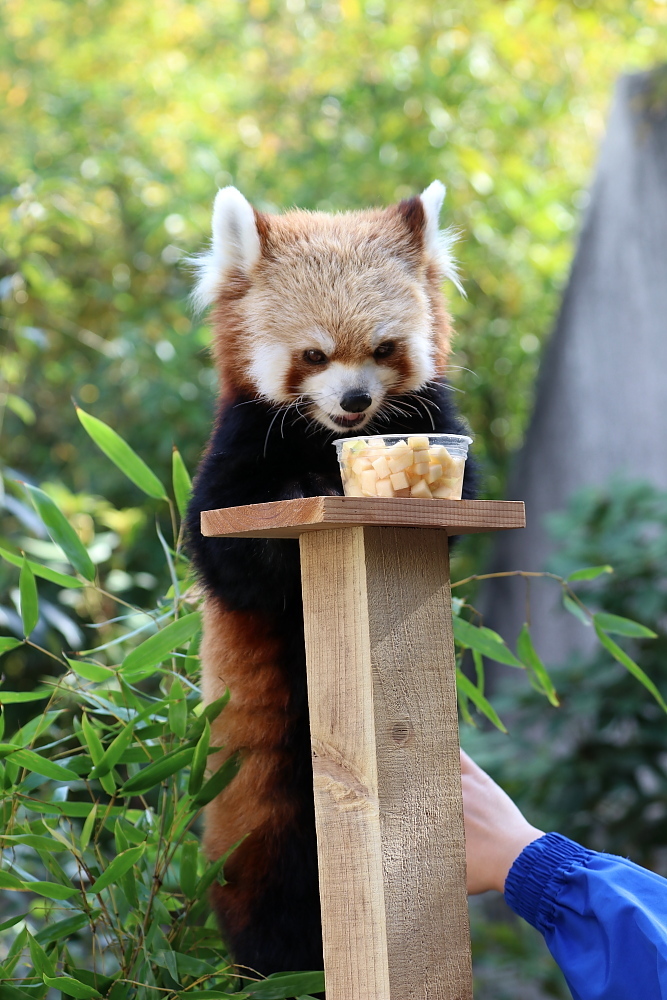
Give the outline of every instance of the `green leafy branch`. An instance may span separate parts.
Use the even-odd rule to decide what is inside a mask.
[[[500,634],[480,624],[475,625],[461,616],[462,609],[466,608],[481,619],[479,612],[459,597],[452,600],[454,641],[457,651],[457,679],[459,704],[464,721],[474,724],[469,705],[471,701],[476,709],[503,732],[508,732],[484,693],[484,657],[515,668],[526,670],[532,687],[546,697],[556,708],[559,704],[556,690],[545,665],[535,649],[527,621],[523,626],[517,640],[517,649],[515,655]],[[572,584],[595,579],[604,574],[613,573],[613,568],[608,565],[581,568],[565,578],[553,573],[517,570],[474,575],[452,583],[452,590],[476,582],[500,578],[521,577],[526,579],[543,578],[555,581],[561,588],[563,607],[586,627],[593,626],[600,644],[647,689],[667,714],[667,703],[654,683],[640,666],[609,636],[619,635],[636,640],[655,639],[658,634],[637,621],[617,615],[592,611],[572,588]],[[471,650],[477,683],[473,683],[462,670],[461,663],[466,650]]]

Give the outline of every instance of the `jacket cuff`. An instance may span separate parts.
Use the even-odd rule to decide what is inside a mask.
[[[563,876],[579,864],[585,864],[593,853],[554,831],[535,840],[525,848],[514,862],[507,876],[504,888],[505,899],[513,911],[541,931],[540,909],[543,903],[551,901],[555,887],[547,894],[549,883],[558,876],[558,885]]]

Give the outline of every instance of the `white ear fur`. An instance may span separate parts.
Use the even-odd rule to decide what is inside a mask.
[[[214,202],[212,220],[212,236],[210,249],[194,259],[194,266],[198,276],[192,295],[192,300],[196,310],[200,312],[215,301],[221,284],[227,274],[233,269],[247,275],[259,259],[261,250],[254,212],[251,205],[236,188],[230,186],[218,191]]]
[[[457,239],[457,232],[451,228],[440,231],[439,226],[439,218],[446,191],[445,187],[440,181],[435,180],[423,191],[420,197],[424,210],[426,221],[424,232],[424,239],[426,250],[439,265],[445,277],[453,282],[461,294],[465,294],[461,283],[457,264],[452,254],[452,248]]]

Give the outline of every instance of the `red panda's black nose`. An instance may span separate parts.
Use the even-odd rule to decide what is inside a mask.
[[[340,402],[341,407],[346,411],[353,413],[359,413],[367,409],[372,404],[372,397],[365,391],[352,390],[344,394]]]

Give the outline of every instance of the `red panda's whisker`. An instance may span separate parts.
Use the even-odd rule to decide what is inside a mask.
[[[279,407],[276,411],[272,419],[266,434],[263,451],[263,457],[266,457],[269,438],[273,426],[277,419],[280,414],[282,407]]]
[[[233,404],[234,409],[238,407],[256,403],[261,402],[261,397],[257,396],[254,398]]]

